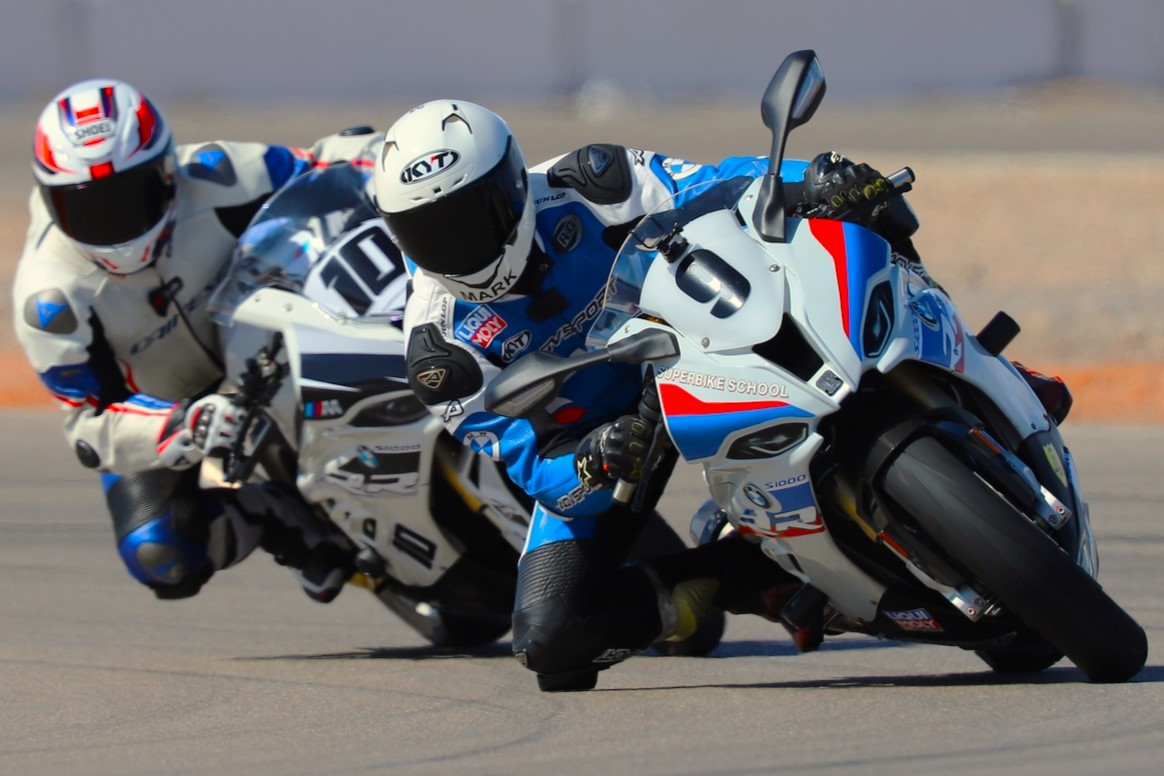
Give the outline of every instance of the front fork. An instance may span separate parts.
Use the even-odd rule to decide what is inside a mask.
[[[865,479],[876,487],[880,475],[896,454],[920,434],[933,435],[948,448],[966,458],[980,477],[1076,559],[1077,563],[1094,578],[1098,560],[1086,503],[1081,500],[1073,462],[1054,428],[1033,434],[1022,443],[1026,461],[1004,447],[971,416],[951,408],[938,417],[904,422],[882,433],[866,466]],[[875,498],[876,526],[872,527],[881,543],[901,559],[909,571],[925,585],[938,592],[973,622],[995,610],[995,603],[984,598],[967,580],[896,515],[888,505]],[[856,509],[852,517],[868,526]]]

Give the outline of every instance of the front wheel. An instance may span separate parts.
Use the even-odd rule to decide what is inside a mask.
[[[1074,662],[1094,682],[1121,682],[1132,678],[1145,665],[1148,647],[1144,631],[1069,555],[934,437],[922,436],[911,442],[888,466],[882,480],[882,492],[955,560],[975,580],[1000,600],[1001,604]]]

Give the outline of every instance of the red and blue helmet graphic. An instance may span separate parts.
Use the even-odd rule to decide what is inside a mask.
[[[123,82],[110,79],[93,79],[75,84],[58,94],[43,110],[36,127],[33,152],[33,170],[41,184],[53,186],[80,183],[109,176],[153,159],[172,148],[171,132],[162,115],[146,97],[133,87]]]

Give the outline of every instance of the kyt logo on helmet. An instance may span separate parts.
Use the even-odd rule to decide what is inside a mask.
[[[376,202],[397,246],[421,271],[442,277],[442,284],[463,301],[482,303],[500,299],[511,291],[528,262],[533,244],[536,212],[529,186],[524,157],[507,124],[496,114],[482,106],[461,100],[433,100],[408,112],[387,131],[374,174]]]
[[[406,164],[402,172],[400,178],[403,183],[415,183],[439,173],[457,163],[461,157],[454,149],[443,149],[430,152]]]

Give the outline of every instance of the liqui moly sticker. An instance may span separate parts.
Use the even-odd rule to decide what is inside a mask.
[[[927,631],[940,632],[944,630],[941,626],[925,608],[902,611],[885,611],[883,614],[903,630],[912,631]]]
[[[461,339],[483,349],[487,348],[497,335],[501,333],[507,326],[506,321],[497,314],[487,305],[480,305],[472,310],[462,321],[456,331],[456,336]]]

